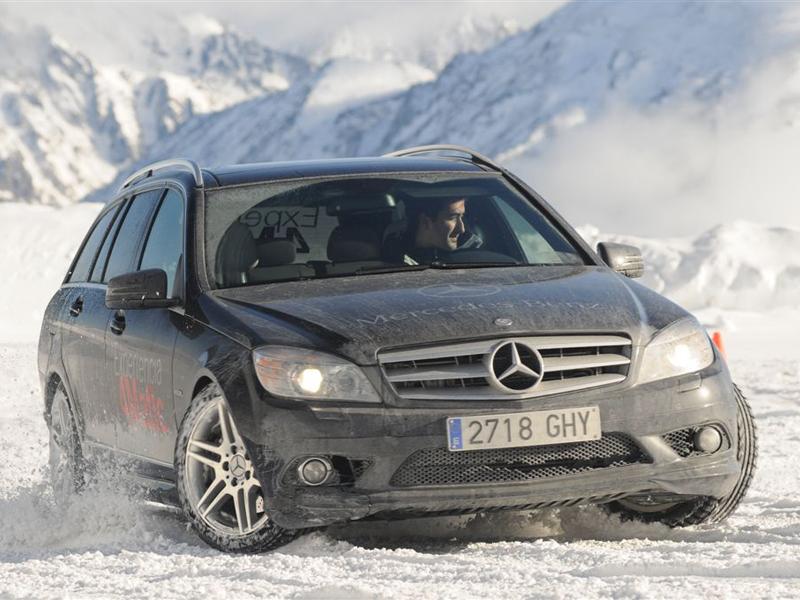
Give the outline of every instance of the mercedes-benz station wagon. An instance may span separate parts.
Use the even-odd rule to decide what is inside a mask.
[[[278,547],[306,529],[350,521],[601,504],[624,517],[678,526],[718,521],[731,514],[744,495],[754,468],[756,443],[751,412],[706,332],[688,312],[631,279],[643,273],[642,256],[635,247],[602,242],[595,251],[535,192],[515,176],[477,152],[454,146],[427,146],[373,158],[239,165],[207,170],[188,160],[163,161],[134,173],[100,212],[45,313],[38,358],[50,438],[52,478],[58,497],[78,492],[108,460],[119,464],[162,501],[176,503],[204,541],[226,551],[259,551]]]

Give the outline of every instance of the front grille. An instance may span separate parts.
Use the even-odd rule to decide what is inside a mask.
[[[390,484],[396,487],[406,487],[516,482],[558,477],[595,470],[649,462],[651,461],[628,436],[618,433],[609,433],[594,441],[520,448],[451,452],[444,448],[435,448],[419,450],[412,454],[393,475]]]
[[[548,336],[485,340],[411,349],[386,351],[380,353],[378,358],[386,378],[400,397],[412,399],[479,400],[528,398],[585,389],[622,382],[627,377],[631,353],[631,342],[629,338],[615,335],[572,335],[568,336]],[[504,389],[492,384],[492,369],[504,371],[506,357],[499,352],[493,365],[488,363],[497,348],[508,341],[518,342],[535,349],[541,359],[540,363],[541,379],[529,390],[529,383],[514,375],[503,381]]]

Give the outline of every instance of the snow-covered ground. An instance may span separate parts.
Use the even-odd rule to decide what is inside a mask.
[[[273,553],[254,556],[224,555],[205,546],[175,513],[143,505],[114,485],[91,491],[68,506],[56,506],[46,482],[47,432],[41,413],[41,393],[35,367],[39,320],[50,293],[57,287],[74,250],[99,207],[85,204],[62,210],[16,205],[0,205],[0,357],[0,436],[8,456],[0,464],[0,598],[179,598],[224,595],[239,598],[365,598],[698,597],[800,597],[800,389],[800,301],[787,297],[767,311],[695,307],[703,322],[723,331],[732,370],[751,401],[759,427],[760,463],[750,492],[737,513],[721,527],[679,530],[623,523],[594,508],[394,523],[357,524],[314,532]],[[696,248],[714,247],[713,263],[723,276],[707,283],[719,287],[733,284],[747,259],[758,260],[758,255],[724,257],[726,228],[713,244],[707,237],[673,242],[639,240],[653,265],[668,248],[678,249],[672,259],[710,264]],[[782,256],[770,254],[770,268],[759,285],[769,285],[771,274],[791,270],[797,259],[796,245],[787,244]],[[768,248],[776,238],[760,229],[737,223],[738,231]],[[674,269],[662,277],[667,291],[678,290]],[[785,229],[774,235],[794,239]]]

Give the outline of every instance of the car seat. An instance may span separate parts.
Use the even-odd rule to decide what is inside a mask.
[[[249,283],[249,273],[258,263],[258,257],[254,240],[249,227],[236,220],[224,233],[217,248],[215,259],[215,277],[220,287],[231,287],[243,285]]]
[[[250,274],[251,281],[255,283],[261,283],[278,280],[312,277],[314,273],[314,269],[305,264],[293,264],[296,258],[296,249],[294,240],[282,239],[273,239],[257,244],[256,249],[258,260],[257,266],[251,269]]]
[[[339,225],[332,232],[329,238],[327,248],[327,255],[332,264],[328,266],[328,273],[339,273],[350,272],[360,269],[378,268],[386,264],[381,259],[381,242],[379,233],[368,225]]]

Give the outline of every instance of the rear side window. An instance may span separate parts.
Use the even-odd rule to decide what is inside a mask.
[[[103,215],[92,230],[82,248],[68,279],[69,282],[83,282],[88,281],[90,271],[99,247],[103,242],[105,236],[117,210],[116,208],[112,208]]]
[[[183,249],[183,240],[184,218],[183,203],[180,194],[173,190],[169,190],[161,203],[148,236],[141,262],[140,269],[157,268],[163,269],[167,275],[167,289],[170,297],[174,297],[174,284]]]
[[[119,227],[121,221],[126,209],[122,207],[124,203],[120,203],[120,208],[115,212],[117,213],[105,238],[93,266],[89,279],[90,282],[101,282],[103,273],[107,262],[109,253]]]
[[[116,235],[103,279],[104,283],[116,276],[134,270],[134,261],[143,239],[149,218],[163,190],[154,190],[135,196]]]

